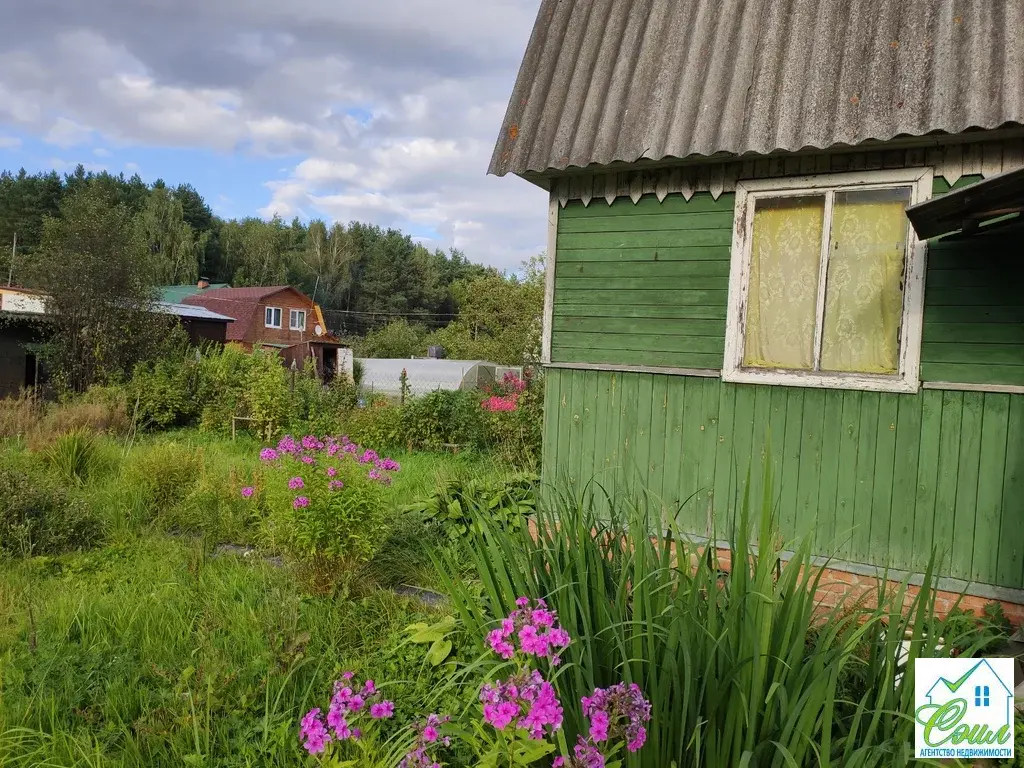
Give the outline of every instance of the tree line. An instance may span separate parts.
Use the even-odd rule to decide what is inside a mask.
[[[357,222],[329,225],[322,220],[286,222],[277,217],[267,220],[255,217],[224,219],[216,215],[196,189],[187,183],[172,187],[159,180],[148,186],[140,177],[88,172],[81,166],[63,176],[54,171],[36,174],[3,172],[0,176],[0,252],[5,276],[23,282],[41,245],[45,217],[60,217],[61,202],[84,189],[116,206],[122,206],[138,222],[151,257],[155,284],[190,284],[203,277],[213,282],[242,286],[291,284],[313,297],[325,311],[331,330],[345,334],[363,334],[400,318],[436,330],[458,317],[454,284],[498,275],[497,271],[472,262],[459,250],[428,249],[401,231]]]
[[[68,386],[75,389],[128,374],[136,362],[157,355],[166,330],[157,322],[148,333],[141,330],[147,321],[131,309],[155,294],[155,286],[195,283],[200,277],[238,287],[289,283],[319,302],[331,331],[351,341],[359,356],[402,357],[425,354],[428,346],[439,343],[451,358],[489,359],[502,364],[525,364],[537,359],[543,298],[542,256],[527,263],[525,279],[474,263],[458,250],[430,250],[398,230],[363,223],[285,222],[278,218],[223,219],[215,215],[199,193],[189,183],[171,187],[159,180],[148,186],[140,177],[87,172],[80,165],[72,174],[0,172],[0,251],[3,274],[12,284],[43,289],[53,297],[60,333],[52,351],[52,365],[65,368]]]

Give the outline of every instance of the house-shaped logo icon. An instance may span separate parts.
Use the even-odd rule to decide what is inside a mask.
[[[964,719],[969,722],[984,722],[994,729],[999,726],[1013,722],[1013,707],[1014,695],[994,669],[987,659],[982,659],[954,681],[940,676],[928,690],[926,696],[929,704],[942,705],[950,701],[958,699],[965,701],[967,707]]]

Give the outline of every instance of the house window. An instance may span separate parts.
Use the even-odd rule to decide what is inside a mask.
[[[723,378],[727,381],[911,392],[918,390],[925,245],[917,240],[905,214],[906,208],[930,196],[932,170],[905,170],[738,182],[729,295],[729,309]]]
[[[271,328],[281,328],[282,311],[280,308],[274,307],[265,307],[265,326]]]
[[[302,310],[290,310],[289,317],[289,326],[290,330],[303,331],[305,330],[306,318],[306,312]]]
[[[975,686],[975,707],[990,707],[990,691],[989,686]]]

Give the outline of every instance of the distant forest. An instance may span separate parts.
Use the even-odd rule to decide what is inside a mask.
[[[36,174],[3,172],[0,176],[0,261],[3,283],[30,275],[33,256],[41,246],[45,217],[61,217],[61,201],[82,190],[102,197],[112,206],[124,206],[137,223],[153,257],[154,284],[189,284],[201,277],[237,286],[292,284],[314,298],[323,308],[330,330],[349,337],[384,332],[386,338],[413,338],[416,350],[429,341],[428,336],[462,318],[462,329],[450,329],[446,336],[476,342],[494,339],[505,331],[533,334],[532,314],[540,312],[536,270],[525,282],[469,261],[459,250],[429,250],[398,230],[356,222],[327,226],[326,222],[251,218],[225,220],[215,215],[200,193],[189,184],[170,187],[160,180],[148,186],[140,177],[87,172],[81,167],[63,176],[54,171]],[[510,352],[508,339],[492,352],[514,362],[532,342],[516,339]],[[466,290],[473,285],[491,289],[487,307],[466,307],[481,290]],[[505,304],[519,316],[501,318]],[[465,349],[465,353],[488,351]]]

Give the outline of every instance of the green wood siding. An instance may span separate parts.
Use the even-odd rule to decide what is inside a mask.
[[[738,489],[752,465],[755,495],[759,493],[757,474],[767,446],[776,470],[780,520],[786,539],[811,534],[817,552],[841,560],[920,571],[934,546],[947,553],[945,575],[1012,588],[1024,588],[1024,395],[926,390],[915,395],[724,384],[719,379],[668,375],[549,369],[547,379],[544,461],[545,481],[581,488],[592,479],[614,494],[645,487],[663,501],[665,511],[679,508],[681,526],[691,534],[727,536]]]
[[[697,193],[688,202],[679,194],[668,195],[661,204],[654,195],[644,195],[635,206],[630,198],[619,198],[610,206],[599,200],[586,207],[574,200],[559,213],[552,330],[552,362],[721,369],[724,346],[734,194],[727,193],[714,200],[709,193]],[[1024,260],[1021,256],[1021,228],[972,240],[937,240],[930,245],[926,283],[921,378],[925,381],[1024,385]],[[951,189],[944,179],[936,179],[933,191],[939,195]],[[963,177],[954,187],[972,183],[978,177]]]
[[[709,193],[701,193],[686,202],[681,195],[668,195],[661,204],[654,195],[643,196],[635,206],[630,198],[619,198],[610,206],[599,200],[586,208],[576,200],[560,211],[556,246],[555,293],[552,332],[552,361],[559,362],[605,363],[688,368],[721,368],[723,358],[734,194],[722,194],[716,202]]]

